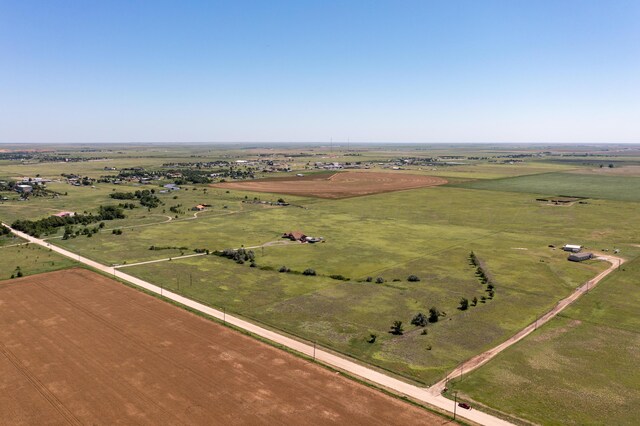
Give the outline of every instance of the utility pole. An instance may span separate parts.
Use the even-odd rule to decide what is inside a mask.
[[[453,418],[454,422],[456,420],[456,416],[457,400],[457,395],[458,391],[454,391],[454,405]]]
[[[316,356],[316,346],[317,342],[315,340],[314,342],[313,353],[313,358],[315,362]]]
[[[226,307],[223,307],[223,324],[227,325],[226,324]]]

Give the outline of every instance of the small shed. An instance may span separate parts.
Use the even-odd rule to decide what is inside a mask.
[[[23,193],[28,193],[32,191],[33,189],[34,188],[30,185],[24,184],[15,185],[18,192]]]
[[[592,253],[588,253],[584,252],[585,253],[574,253],[570,255],[569,255],[568,259],[569,261],[580,262],[591,259],[594,257]]]
[[[75,212],[65,211],[61,211],[61,212],[54,214],[53,215],[53,216],[60,217],[71,217],[75,216]]]
[[[163,187],[168,190],[173,191],[181,190],[180,189],[180,187],[175,184],[165,184]]]
[[[563,246],[563,250],[566,251],[577,253],[581,251],[583,247],[580,245],[570,244],[566,244]]]

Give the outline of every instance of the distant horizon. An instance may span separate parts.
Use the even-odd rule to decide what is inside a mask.
[[[389,142],[373,141],[369,142],[325,141],[242,141],[235,142],[225,141],[183,141],[179,142],[165,141],[122,141],[100,142],[52,142],[0,142],[0,146],[11,145],[116,145],[129,145],[133,144],[138,145],[204,145],[208,144],[213,145],[249,145],[253,144],[262,145],[315,145],[339,147],[344,147],[348,145],[362,146],[371,145],[459,145],[463,146],[476,145],[497,145],[530,146],[552,145],[561,146],[596,146],[609,145],[640,146],[640,142],[416,142],[412,141],[404,142]]]

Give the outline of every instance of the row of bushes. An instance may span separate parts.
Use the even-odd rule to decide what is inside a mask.
[[[383,283],[387,281],[382,277],[376,277],[374,281],[373,277],[370,276],[365,279],[366,282],[374,282],[378,284],[382,284]],[[419,277],[415,275],[410,275],[406,278],[408,282],[417,282],[421,281]],[[400,282],[401,280],[397,278],[396,278],[391,281],[395,282]]]

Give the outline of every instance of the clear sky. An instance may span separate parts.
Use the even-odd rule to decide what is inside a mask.
[[[55,142],[306,141],[399,142],[640,142],[640,0],[439,0],[324,0],[134,1],[0,0],[0,142]]]

